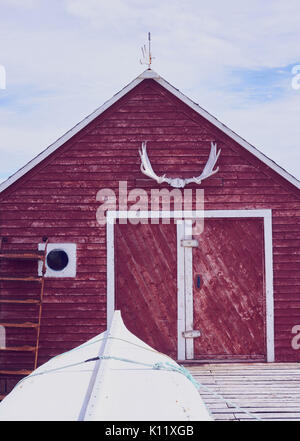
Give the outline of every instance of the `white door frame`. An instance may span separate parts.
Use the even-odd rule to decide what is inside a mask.
[[[115,308],[115,256],[114,233],[114,226],[117,219],[146,219],[151,223],[151,219],[175,219],[177,226],[177,254],[178,252],[177,267],[178,305],[178,337],[180,335],[180,339],[178,338],[178,350],[182,355],[182,343],[184,340],[181,333],[185,330],[185,319],[182,311],[185,309],[185,298],[184,294],[185,284],[183,265],[184,265],[184,249],[181,245],[181,241],[184,237],[184,219],[203,218],[203,210],[189,211],[190,210],[181,211],[122,211],[108,210],[106,218],[107,248],[107,327],[109,327],[112,319]]]
[[[151,223],[151,219],[176,219],[177,227],[177,335],[178,360],[190,360],[194,358],[194,345],[193,338],[185,338],[182,333],[185,331],[193,330],[193,281],[192,248],[188,247],[182,247],[181,240],[191,238],[191,220],[204,218],[262,218],[264,223],[265,282],[266,302],[266,332],[267,362],[274,362],[274,311],[273,288],[273,255],[272,232],[272,209],[246,209],[244,210],[216,210],[194,211],[107,211],[107,326],[110,325],[115,307],[115,265],[114,226],[116,219],[148,219]]]

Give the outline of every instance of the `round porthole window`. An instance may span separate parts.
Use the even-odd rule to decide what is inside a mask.
[[[69,262],[68,254],[63,250],[59,249],[55,249],[51,251],[50,251],[47,256],[47,264],[49,268],[55,271],[61,271],[65,268],[66,268]]]

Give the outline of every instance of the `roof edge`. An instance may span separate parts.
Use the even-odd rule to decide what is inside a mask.
[[[263,153],[221,122],[219,120],[197,104],[161,77],[159,77],[156,81],[191,108],[203,117],[214,125],[244,148],[255,156],[288,181],[293,185],[300,189],[300,181],[280,166],[274,161],[268,157]]]
[[[60,147],[101,114],[145,79],[152,79],[158,83],[199,114],[255,156],[289,182],[300,190],[300,181],[260,151],[222,123],[215,117],[201,107],[161,77],[161,76],[151,69],[147,69],[120,91],[89,115],[49,146],[20,169],[0,184],[0,193],[5,190]]]
[[[78,123],[72,128],[59,138],[55,142],[51,144],[44,150],[36,156],[24,166],[0,184],[0,193],[6,189],[19,179],[54,152],[61,146],[70,139],[107,109],[130,91],[139,84],[146,78],[154,78],[148,74],[147,77],[146,71],[141,74],[135,79],[102,105]],[[158,78],[158,76],[156,73],[155,78]]]

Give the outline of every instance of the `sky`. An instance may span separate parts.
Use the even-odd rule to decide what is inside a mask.
[[[135,0],[0,0],[0,182],[7,178],[134,79],[148,67],[140,64],[141,46],[146,43],[149,30],[152,37],[153,70],[290,173],[300,180],[300,0],[242,0],[209,0],[153,0],[149,3]]]

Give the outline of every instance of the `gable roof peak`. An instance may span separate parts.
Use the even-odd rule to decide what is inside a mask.
[[[272,169],[297,188],[300,189],[300,181],[285,170],[222,123],[216,118],[205,110],[169,83],[152,69],[148,68],[130,83],[117,93],[110,99],[80,122],[56,141],[48,147],[5,181],[0,184],[0,193],[2,192],[61,146],[72,137],[85,127],[107,109],[143,81],[151,78],[188,106],[207,120],[255,156]]]
[[[138,78],[143,79],[156,79],[160,78],[160,75],[153,70],[149,68],[150,69],[147,69],[138,76]]]

